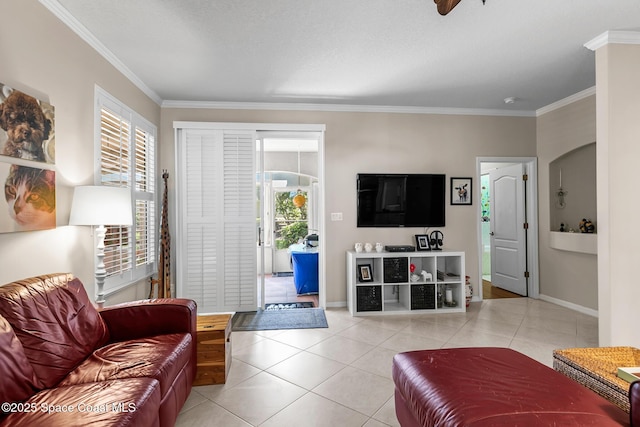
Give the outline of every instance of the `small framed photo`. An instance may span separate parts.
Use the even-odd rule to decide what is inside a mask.
[[[373,281],[371,265],[369,264],[363,264],[358,266],[358,276],[360,282],[369,282]]]
[[[450,181],[450,200],[451,205],[472,205],[472,178],[454,178],[452,177]]]
[[[418,251],[429,251],[431,250],[429,237],[426,235],[415,235],[416,242],[416,246]]]

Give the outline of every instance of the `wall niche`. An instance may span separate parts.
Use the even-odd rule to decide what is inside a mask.
[[[595,226],[595,230],[597,234],[596,165],[596,146],[595,142],[575,149],[553,160],[549,165],[550,223],[551,232],[550,245],[557,249],[568,250],[578,252],[597,253],[597,243],[595,234],[581,233],[579,225],[583,218],[591,221]]]

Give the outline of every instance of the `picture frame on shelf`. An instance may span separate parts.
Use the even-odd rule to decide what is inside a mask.
[[[369,282],[373,281],[372,271],[371,266],[370,264],[363,264],[358,266],[358,278],[359,282]]]
[[[416,243],[416,247],[418,251],[430,251],[431,249],[429,236],[424,234],[417,234],[415,235]]]
[[[451,177],[450,182],[450,205],[472,205],[472,178]]]

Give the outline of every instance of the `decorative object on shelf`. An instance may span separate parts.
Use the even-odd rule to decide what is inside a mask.
[[[354,246],[355,251],[359,253],[362,252],[363,248],[363,244],[359,242],[356,242]]]
[[[372,244],[367,242],[364,246],[365,252],[371,252],[373,248],[373,246]]]
[[[412,273],[410,277],[411,282],[418,282],[420,278],[420,276],[418,274],[414,273]]]
[[[158,285],[157,298],[171,298],[170,247],[170,239],[168,217],[168,181],[169,175],[167,170],[163,170],[164,190],[161,218],[160,237],[160,244],[157,279],[149,278],[150,286],[149,299],[153,298],[155,285]]]
[[[80,186],[75,188],[72,202],[69,225],[85,225],[96,226],[97,246],[97,261],[95,274],[97,297],[96,303],[100,309],[105,303],[103,285],[108,273],[104,265],[105,251],[105,246],[104,242],[107,230],[106,225],[113,226],[129,226],[133,225],[131,195],[131,189],[124,187],[96,186]]]
[[[594,233],[595,229],[595,227],[591,220],[590,220],[583,218],[579,223],[579,228],[582,234],[583,233]]]
[[[358,266],[359,281],[362,282],[369,282],[373,281],[371,266],[370,264],[364,264]]]
[[[417,234],[415,235],[417,250],[420,251],[427,251],[431,250],[429,238],[427,235],[421,235]]]
[[[422,270],[420,274],[421,274],[422,277],[424,282],[428,282],[433,281],[433,277],[432,274],[424,270]]]
[[[434,230],[430,235],[430,242],[431,250],[437,251],[442,250],[443,242],[443,233],[438,230]]]
[[[564,232],[566,231],[565,226],[565,225],[566,224],[562,223],[561,222],[559,230],[560,232]]]
[[[382,243],[378,242],[375,245],[376,252],[380,253],[383,252],[384,248],[384,245]]]
[[[443,307],[444,299],[444,285],[440,284],[438,284],[437,287],[437,308],[441,308]]]
[[[473,290],[472,286],[470,282],[470,276],[465,276],[465,301],[466,307],[469,307],[473,294]]]
[[[446,303],[449,307],[454,302],[453,297],[453,291],[448,285],[445,289],[445,305]]]
[[[562,169],[560,169],[559,172],[559,187],[555,194],[556,194],[556,202],[555,204],[556,208],[562,209],[566,206],[565,197],[568,193],[567,191],[563,189],[562,184]]]
[[[452,177],[450,180],[450,205],[472,205],[472,178],[458,178]]]
[[[413,273],[414,273],[416,268],[415,264],[411,263],[410,266],[410,272]]]

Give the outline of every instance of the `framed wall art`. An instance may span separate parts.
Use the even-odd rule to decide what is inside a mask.
[[[416,247],[418,251],[427,251],[431,250],[430,244],[430,240],[428,235],[415,235],[416,243]]]
[[[46,169],[15,164],[0,162],[0,181],[4,186],[4,197],[0,198],[0,233],[40,230],[55,228],[56,222],[55,171]]]
[[[54,107],[47,102],[34,97],[0,83],[0,155],[24,160],[55,164],[55,134],[54,130],[55,118]]]
[[[358,266],[358,278],[360,282],[370,282],[373,280],[371,266],[370,264],[364,264]]]
[[[452,177],[450,180],[450,200],[451,205],[472,205],[472,178],[456,178]]]

